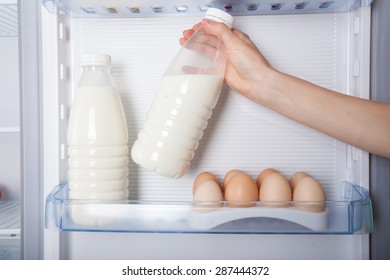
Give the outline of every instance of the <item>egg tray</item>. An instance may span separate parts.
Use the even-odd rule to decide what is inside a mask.
[[[264,205],[264,203],[258,203],[254,202],[249,205],[240,207],[231,207],[228,203],[224,203],[221,207],[203,206],[196,205],[191,212],[189,223],[191,227],[201,230],[212,230],[213,228],[220,227],[227,223],[239,220],[245,220],[249,223],[250,219],[263,218],[272,219],[291,222],[306,228],[312,231],[325,231],[328,227],[328,213],[327,208],[320,212],[314,212],[302,210],[294,205],[294,203],[281,206]]]
[[[134,200],[112,201],[84,200],[73,200],[68,198],[68,185],[64,183],[56,186],[46,199],[45,212],[45,225],[47,229],[65,231],[127,232],[159,233],[196,233],[267,234],[271,233],[278,234],[366,234],[372,232],[372,206],[367,190],[351,183],[344,182],[337,187],[337,201],[325,201],[325,210],[321,212],[311,212],[300,209],[311,202],[289,202],[283,207],[278,207],[260,202],[254,202],[244,207],[237,207],[226,202],[209,205],[194,204],[188,201],[138,201]]]

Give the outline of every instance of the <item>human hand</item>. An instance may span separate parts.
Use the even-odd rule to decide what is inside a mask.
[[[265,82],[269,82],[269,78],[275,70],[264,57],[256,46],[246,34],[235,29],[231,30],[224,24],[207,20],[203,20],[191,29],[185,30],[182,37],[179,42],[182,45],[191,37],[198,28],[202,27],[207,34],[217,37],[223,44],[227,56],[227,60],[225,76],[226,83],[233,89],[237,91],[246,97],[256,102],[261,103],[262,96],[267,87]]]
[[[290,75],[278,71],[272,67],[247,35],[235,29],[231,30],[222,23],[212,22],[207,20],[203,20],[191,29],[184,31],[179,43],[183,45],[198,28],[202,27],[207,35],[217,37],[222,44],[227,56],[227,63],[225,73],[225,80],[230,87],[250,99],[291,119],[307,126],[318,130],[339,140],[372,153],[390,158],[389,142],[390,138],[390,104],[376,102],[339,93],[319,86]]]

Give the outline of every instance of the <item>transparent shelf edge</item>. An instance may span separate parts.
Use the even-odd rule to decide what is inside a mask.
[[[66,182],[56,186],[46,199],[45,212],[45,227],[50,230],[71,231],[157,233],[202,233],[257,234],[367,234],[373,231],[372,205],[367,190],[351,183],[344,182],[336,189],[339,193],[337,201],[325,201],[325,211],[315,212],[300,209],[309,205],[318,207],[318,203],[305,203],[289,202],[283,207],[271,207],[259,201],[244,207],[231,207],[225,202],[204,206],[194,205],[190,202],[170,201],[138,201],[134,200],[116,201],[72,200],[67,198],[68,188]]]
[[[20,131],[20,127],[4,127],[0,126],[0,133],[19,133]]]
[[[366,6],[370,6],[373,0],[344,0],[320,1],[314,0],[298,1],[294,0],[274,1],[264,1],[260,2],[251,0],[235,1],[220,0],[216,1],[208,0],[201,2],[189,0],[176,1],[174,5],[168,1],[136,0],[112,0],[108,1],[90,0],[42,0],[43,6],[51,13],[57,9],[62,12],[75,17],[143,17],[153,16],[176,15],[184,16],[190,14],[194,15],[203,14],[208,8],[212,7],[220,9],[230,13],[235,16],[240,15],[267,15],[290,14],[323,13],[329,13],[348,12],[357,8]]]

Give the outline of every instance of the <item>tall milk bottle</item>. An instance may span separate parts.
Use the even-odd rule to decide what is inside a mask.
[[[67,138],[68,144],[68,163],[69,199],[75,199],[121,200],[128,198],[128,134],[125,114],[119,94],[111,75],[110,68],[111,59],[109,55],[99,54],[89,54],[82,57],[83,72],[75,94],[70,113]]]
[[[226,61],[226,56],[217,37],[206,35],[201,27],[190,38],[182,47],[162,77],[159,88],[141,129],[131,149],[131,156],[134,162],[145,168],[167,177],[178,178],[184,175],[188,171],[191,160],[207,125],[208,121],[217,102],[223,84]],[[227,13],[215,8],[209,8],[203,18],[224,23],[231,29],[233,22],[233,17]]]

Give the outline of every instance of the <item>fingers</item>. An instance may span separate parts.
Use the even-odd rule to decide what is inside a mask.
[[[182,47],[184,45],[187,40],[184,38],[180,38],[179,41],[179,43]]]
[[[179,40],[180,45],[182,45],[192,36],[195,31],[192,29],[187,29],[189,30],[184,30],[182,34],[183,36],[183,37],[179,39]]]
[[[202,25],[202,23],[200,22],[196,24],[195,24],[192,29],[195,31],[201,27]]]
[[[193,51],[197,53],[202,54],[208,57],[213,58],[218,49],[218,46],[213,46],[206,43],[198,42],[194,41],[196,42],[191,42],[190,44],[186,44],[184,47]]]
[[[249,44],[252,44],[252,42],[249,36],[246,34],[238,30],[234,29],[232,29],[232,32],[238,37],[245,42]]]
[[[196,30],[200,28],[202,24],[201,23],[200,21],[199,23],[195,24],[191,29],[185,30],[183,32],[183,37],[179,39],[180,46],[181,45],[182,45],[193,35]]]
[[[192,29],[187,30],[183,31],[183,37],[187,39],[193,35],[195,31]]]
[[[241,40],[247,44],[253,46],[254,44],[248,35],[236,29],[230,29],[224,24],[210,21],[206,19],[203,19],[202,22],[195,24],[192,29],[184,30],[183,33],[183,37],[179,41],[180,45],[184,45],[190,37],[194,34],[196,30],[203,26],[207,34],[217,37],[226,45],[240,43],[237,41]]]
[[[202,26],[206,32],[208,34],[213,35],[217,37],[226,45],[228,45],[232,40],[236,40],[237,36],[224,24],[223,23],[215,22],[205,19],[203,19],[202,22]]]
[[[190,49],[196,50],[200,50],[200,46],[204,45],[205,48],[212,48],[217,49],[219,46],[219,41],[217,37],[212,35],[204,34],[203,33],[200,35],[192,37],[201,24],[200,23],[196,25],[195,24],[194,28],[186,30],[183,31],[183,37],[179,39],[179,42],[182,46],[187,43],[186,47]],[[192,38],[191,41],[187,41],[191,36]]]

